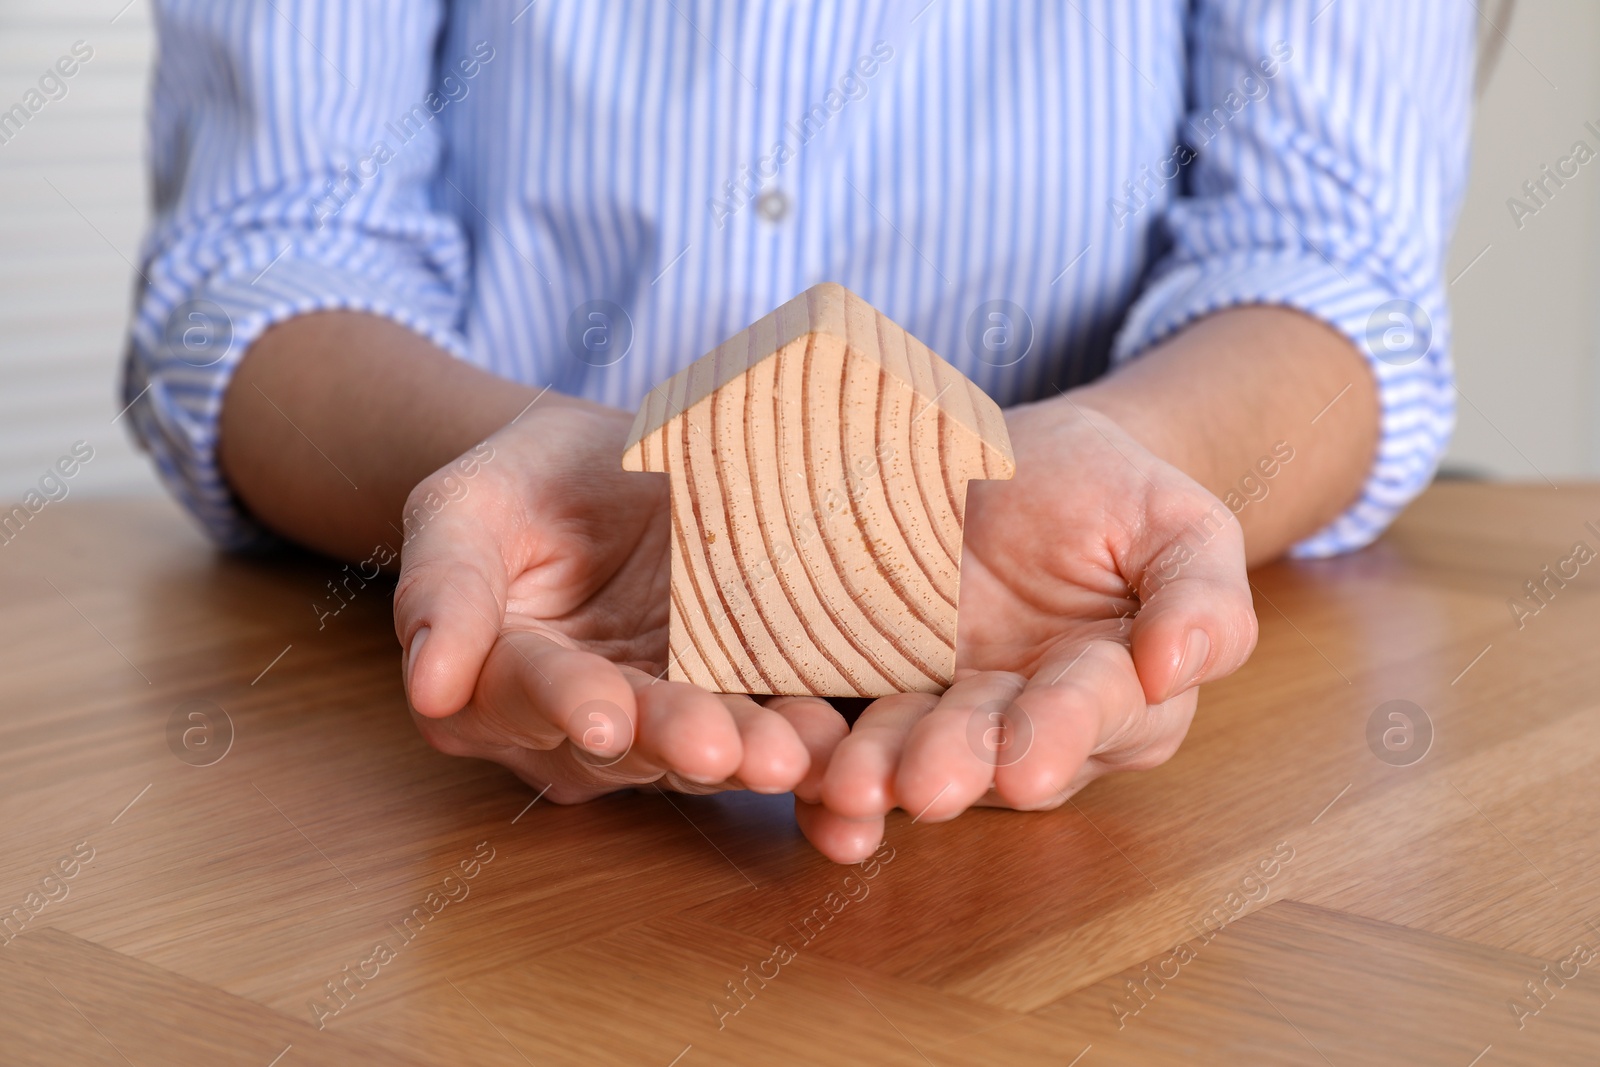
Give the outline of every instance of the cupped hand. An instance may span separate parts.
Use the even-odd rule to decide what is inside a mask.
[[[1092,780],[1111,771],[1152,768],[1169,758],[1181,743],[1196,708],[1198,683],[1232,673],[1250,656],[1257,634],[1240,525],[1220,501],[1181,471],[1151,454],[1109,418],[1067,395],[1007,412],[1016,465],[1014,480],[970,482],[960,592],[956,682],[942,695],[902,694],[874,701],[834,751],[817,788],[797,792],[797,818],[812,843],[837,862],[859,862],[879,845],[887,812],[898,806],[922,821],[949,820],[976,803],[1039,811],[1060,805]]]
[[[705,792],[734,787],[781,794],[805,783],[814,794],[828,753],[848,729],[838,714],[821,701],[786,701],[765,708],[746,697],[717,695],[663,678],[667,651],[670,522],[665,477],[624,472],[619,463],[631,419],[623,412],[550,394],[475,449],[418,484],[407,504],[406,540],[395,601],[395,622],[409,702],[421,734],[438,750],[499,762],[558,802],[577,802],[625,787],[657,782],[680,791]]]

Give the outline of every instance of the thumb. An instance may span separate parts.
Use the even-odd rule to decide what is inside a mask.
[[[402,563],[395,596],[395,628],[402,646],[406,688],[412,707],[421,715],[437,719],[458,712],[472,698],[481,670],[502,628],[509,580],[498,539],[489,525],[459,502],[449,503],[415,533],[402,549]]]
[[[1132,570],[1142,603],[1133,627],[1131,652],[1148,703],[1162,704],[1202,682],[1231,674],[1247,660],[1256,643],[1257,625],[1246,572],[1242,531],[1236,519],[1219,500],[1196,520],[1177,527],[1155,530],[1148,551]]]

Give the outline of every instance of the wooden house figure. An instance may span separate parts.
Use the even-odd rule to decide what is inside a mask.
[[[861,298],[835,283],[814,285],[650,392],[638,414],[621,462],[626,470],[668,473],[671,487],[671,594],[668,677],[719,692],[872,697],[907,691],[943,691],[954,673],[960,563],[968,479],[1013,477],[1014,463],[1004,417],[995,402],[957,370]]]

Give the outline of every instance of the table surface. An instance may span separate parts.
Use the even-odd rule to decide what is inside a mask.
[[[883,861],[865,871],[830,866],[798,836],[787,797],[620,794],[580,807],[553,806],[498,767],[432,752],[405,715],[386,587],[357,588],[338,615],[318,616],[338,567],[309,557],[246,560],[216,555],[167,501],[52,503],[0,550],[0,826],[0,1059],[7,1063],[304,1065],[313,1063],[668,1064],[1416,1064],[1593,1063],[1600,1058],[1600,719],[1596,713],[1600,565],[1580,565],[1574,542],[1600,549],[1600,489],[1445,484],[1432,489],[1376,547],[1340,560],[1276,565],[1253,575],[1262,636],[1253,660],[1233,678],[1206,687],[1187,743],[1163,768],[1099,781],[1055,813],[974,812],[943,826],[891,817]],[[1507,603],[1543,580],[1545,605],[1518,618]]]

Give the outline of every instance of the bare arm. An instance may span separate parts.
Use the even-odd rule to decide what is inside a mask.
[[[345,559],[362,559],[381,541],[393,543],[405,500],[415,485],[516,416],[539,392],[464,363],[413,332],[386,319],[354,312],[330,312],[294,318],[268,332],[250,348],[228,387],[221,419],[220,461],[230,485],[259,520],[294,541]],[[539,402],[552,405],[570,402],[552,393]]]
[[[1249,501],[1239,484],[1250,476],[1268,492],[1236,512],[1245,534],[1246,559],[1251,567],[1277,558],[1295,542],[1315,532],[1355,500],[1372,465],[1378,440],[1379,406],[1375,381],[1362,355],[1341,334],[1295,310],[1256,306],[1225,310],[1201,320],[1101,380],[1069,395],[1111,417],[1151,452],[1179,468],[1220,498],[1232,491]],[[1294,451],[1289,463],[1272,463],[1279,441]],[[1262,460],[1278,472],[1269,478],[1263,476]]]
[[[381,318],[347,311],[298,317],[269,332],[251,348],[230,384],[222,416],[221,462],[232,487],[260,520],[289,538],[338,556],[357,559],[390,535],[411,487],[521,412],[539,392],[463,363],[411,331]],[[1113,418],[1153,453],[1171,462],[1221,498],[1250,476],[1268,492],[1238,511],[1251,565],[1272,559],[1337,515],[1359,492],[1377,446],[1378,404],[1375,383],[1361,355],[1331,328],[1293,311],[1268,306],[1226,310],[1195,323],[1152,351],[1071,396]],[[1258,466],[1283,441],[1295,456],[1268,480]],[[581,403],[552,393],[540,401],[551,406]]]

